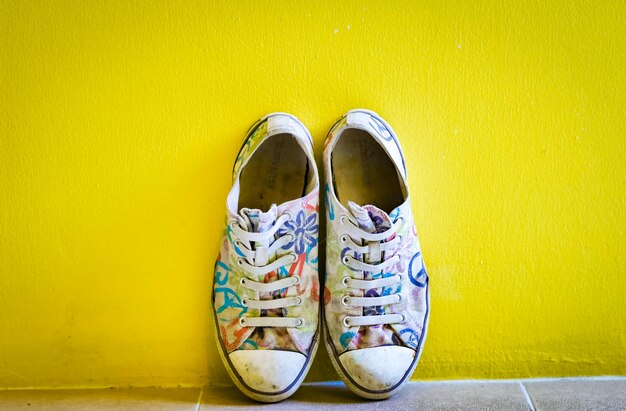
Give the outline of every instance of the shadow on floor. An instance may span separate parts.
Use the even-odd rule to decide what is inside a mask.
[[[288,401],[293,404],[299,402],[327,404],[353,404],[362,403],[365,401],[354,395],[343,383],[327,383],[323,384],[311,384],[303,385]],[[203,403],[218,406],[230,406],[241,407],[262,406],[263,404],[250,399],[245,396],[235,388],[231,387],[225,387],[223,388],[209,388],[203,397]]]

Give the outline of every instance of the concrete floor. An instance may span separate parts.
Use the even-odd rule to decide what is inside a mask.
[[[375,402],[365,401],[355,396],[340,382],[306,384],[291,398],[281,403],[270,405],[263,405],[246,399],[235,388],[223,387],[164,389],[153,388],[69,390],[32,390],[0,391],[0,410],[97,410],[101,409],[130,410],[299,410],[383,410],[387,411],[420,409],[437,410],[626,410],[626,377],[600,377],[594,378],[476,381],[412,382],[391,399]]]

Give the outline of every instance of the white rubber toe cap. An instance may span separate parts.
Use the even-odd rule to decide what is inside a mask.
[[[228,355],[233,366],[248,387],[254,390],[266,393],[275,393],[280,392],[288,388],[298,377],[306,362],[306,357],[302,354],[298,352],[271,350],[237,350]]]
[[[382,391],[393,387],[402,381],[412,364],[415,355],[415,351],[409,348],[397,346],[382,346],[379,347],[360,349],[348,351],[339,356],[341,364],[346,372],[347,376],[364,389],[374,391]]]

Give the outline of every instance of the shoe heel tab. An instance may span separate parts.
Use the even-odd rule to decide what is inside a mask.
[[[269,135],[284,132],[289,132],[300,137],[304,137],[310,143],[312,143],[312,139],[307,129],[298,119],[291,115],[284,113],[277,113],[267,117],[267,130]]]

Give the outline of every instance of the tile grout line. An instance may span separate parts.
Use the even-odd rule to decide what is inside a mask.
[[[523,395],[524,396],[529,407],[530,411],[536,411],[536,409],[530,396],[523,382],[522,381],[518,381],[518,383]]]
[[[201,402],[203,394],[204,386],[202,386],[200,390],[197,402],[195,409],[195,411],[199,411],[201,404]]]

